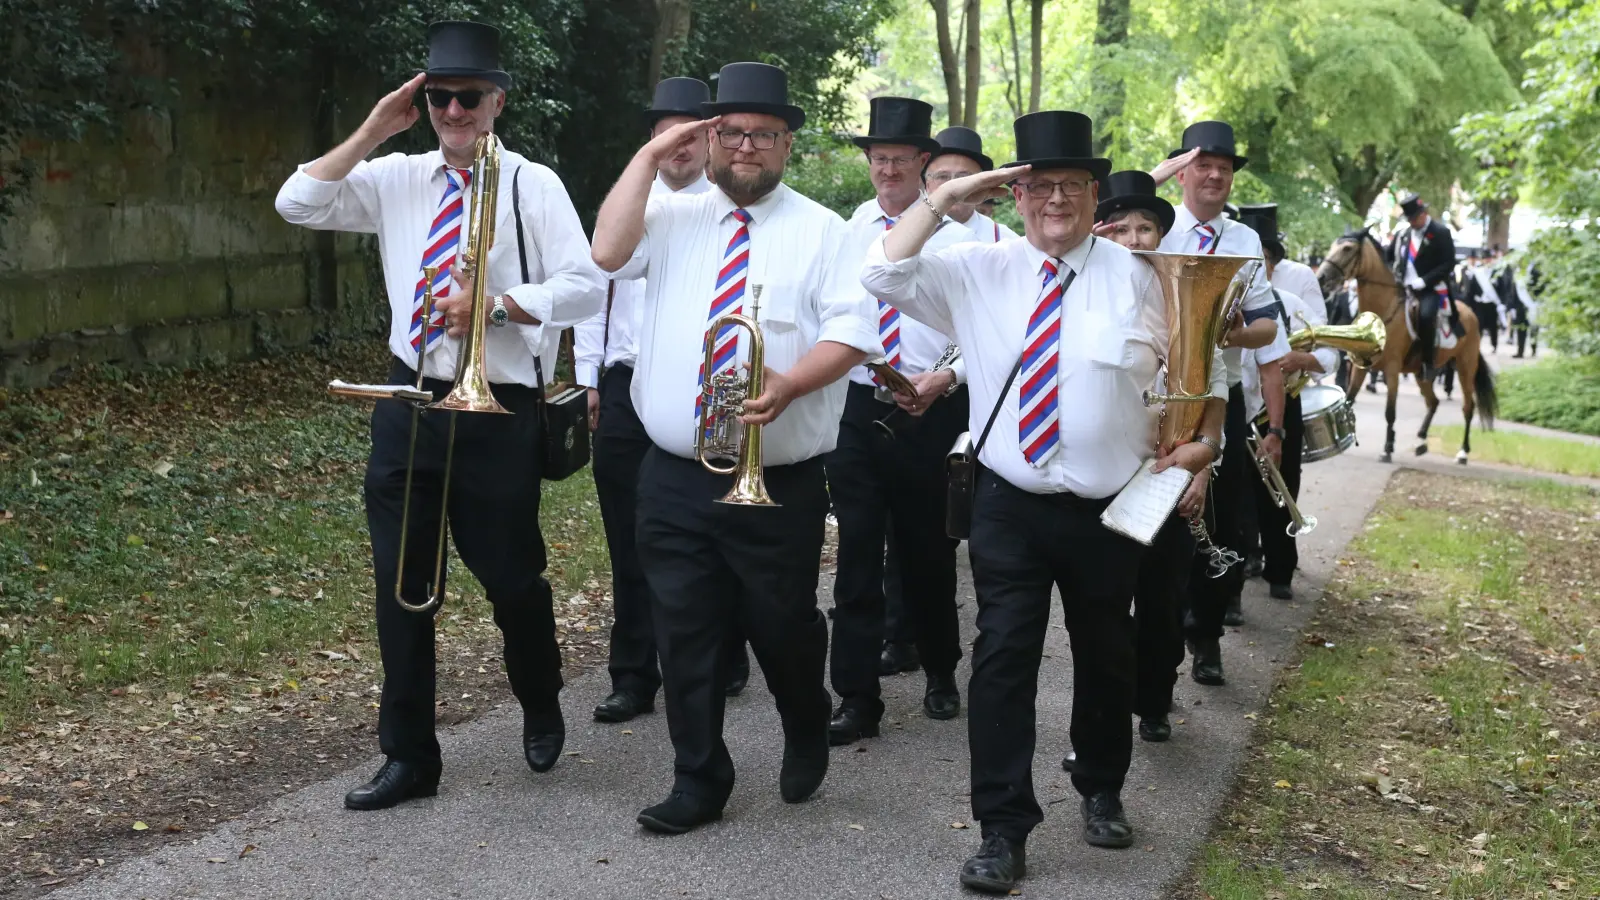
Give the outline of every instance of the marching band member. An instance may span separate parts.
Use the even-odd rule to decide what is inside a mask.
[[[507,674],[524,714],[523,752],[534,772],[548,771],[561,755],[565,727],[557,697],[563,683],[544,545],[539,523],[541,439],[536,355],[547,373],[554,372],[559,330],[595,314],[605,293],[573,205],[555,172],[502,148],[498,208],[510,211],[517,193],[529,243],[539,246],[531,283],[523,284],[516,241],[503,234],[481,267],[488,283],[486,365],[495,398],[515,415],[429,414],[419,419],[414,470],[416,480],[403,589],[418,597],[428,590],[441,516],[447,516],[460,558],[482,584],[502,633]],[[476,142],[504,108],[512,80],[499,66],[499,29],[471,22],[440,22],[430,28],[428,69],[380,100],[356,132],[324,156],[298,168],[279,191],[276,208],[287,221],[310,228],[377,234],[391,312],[392,384],[415,383],[417,355],[422,351],[425,385],[439,399],[451,388],[474,286],[455,261],[467,222]],[[364,482],[376,577],[376,619],[384,673],[378,736],[387,760],[372,780],[345,795],[346,807],[370,811],[436,793],[442,765],[435,733],[435,633],[433,613],[407,612],[395,600],[412,415],[408,404],[379,399],[372,414],[372,449]],[[421,88],[440,149],[417,155],[395,153],[365,161],[383,142],[412,126],[420,115],[412,100]],[[435,282],[435,320],[422,327],[423,264],[442,266]],[[449,422],[457,418],[449,509],[440,509]]]
[[[1141,399],[1153,379],[1167,336],[1162,296],[1151,271],[1117,243],[1090,235],[1099,179],[1109,172],[1109,160],[1093,157],[1091,120],[1076,112],[1050,111],[1026,115],[1014,123],[1019,161],[1008,168],[952,179],[913,207],[868,251],[861,282],[877,297],[953,336],[965,352],[972,401],[969,430],[982,436],[969,546],[979,607],[968,712],[973,816],[982,824],[982,846],[961,869],[961,883],[980,890],[1007,892],[1024,876],[1027,835],[1043,818],[1033,787],[1037,681],[1054,587],[1061,589],[1076,678],[1095,686],[1073,705],[1072,738],[1080,756],[1071,779],[1083,798],[1084,837],[1094,846],[1127,847],[1134,838],[1119,796],[1130,760],[1135,671],[1133,625],[1128,613],[1142,556],[1139,544],[1102,526],[1098,516],[1154,450],[1156,421]],[[948,208],[1012,179],[1026,239],[990,244],[965,243],[923,253]],[[1174,452],[1175,463],[1196,472],[1212,460],[1211,448],[1192,442]]]
[[[648,584],[635,550],[635,511],[639,468],[651,443],[631,401],[638,324],[642,314],[643,279],[610,282],[608,301],[600,314],[575,327],[576,376],[589,390],[591,428],[594,432],[594,476],[612,568],[614,619],[610,635],[609,669],[613,690],[594,710],[596,722],[623,723],[652,710],[660,683]],[[698,79],[677,77],[663,80],[656,86],[653,104],[643,113],[652,138],[673,126],[701,119],[701,105],[711,99],[708,86]],[[709,141],[684,143],[662,166],[651,185],[651,193],[700,194],[712,189],[704,173],[709,159]],[[731,696],[749,675],[742,637],[736,632],[729,641]]]
[[[874,299],[887,365],[907,376],[918,392],[886,403],[876,398],[878,376],[864,366],[852,369],[837,445],[826,457],[827,480],[839,528],[830,674],[841,703],[830,722],[829,743],[838,746],[878,735],[884,710],[879,683],[885,612],[884,542],[891,529],[900,590],[927,679],[923,706],[930,719],[953,719],[960,711],[960,697],[954,674],[961,652],[956,602],[956,541],[945,534],[945,456],[966,425],[967,405],[960,364],[933,371],[951,341],[943,334]],[[923,196],[921,174],[936,144],[930,136],[931,105],[918,100],[887,96],[872,98],[868,134],[853,139],[866,155],[876,197],[860,205],[850,220],[853,245],[863,251]],[[934,239],[942,246],[971,238],[970,231],[951,220]],[[897,423],[897,436],[883,435],[879,421]]]
[[[734,621],[742,628],[756,655],[783,722],[784,749],[779,791],[787,803],[803,802],[820,786],[828,767],[829,696],[823,682],[828,630],[815,601],[828,500],[822,456],[835,446],[850,368],[882,351],[871,301],[851,276],[848,228],[840,217],[780,182],[804,111],[789,103],[785,73],[770,65],[743,61],[722,67],[715,101],[702,107],[710,119],[669,128],[639,150],[598,211],[593,259],[616,278],[647,277],[632,399],[652,443],[639,472],[637,551],[650,585],[670,734],[676,754],[675,781],[666,800],[640,812],[638,822],[649,830],[677,835],[720,818],[734,783],[734,767],[722,736],[725,668],[719,651]],[[712,319],[736,311],[757,315],[765,339],[766,382],[761,396],[745,401],[743,423],[764,425],[764,480],[776,507],[720,504],[733,479],[707,471],[696,457],[701,391],[704,340]],[[709,127],[714,189],[698,195],[650,194],[656,171],[687,142],[703,140]],[[753,341],[742,328],[716,334],[717,372],[737,369]]]
[[[1273,323],[1270,288],[1264,270],[1258,271],[1246,291],[1244,303],[1245,327],[1232,329],[1225,354],[1229,392],[1223,460],[1211,490],[1211,507],[1217,523],[1209,532],[1213,541],[1226,548],[1243,547],[1243,518],[1254,513],[1254,495],[1250,482],[1257,479],[1247,454],[1241,349],[1257,349],[1261,384],[1270,425],[1261,441],[1261,451],[1276,462],[1284,439],[1283,375],[1277,363],[1289,350],[1285,335]],[[1224,215],[1235,172],[1247,162],[1236,151],[1233,128],[1225,122],[1202,121],[1185,128],[1181,147],[1152,173],[1158,183],[1175,174],[1182,188],[1182,205],[1177,211],[1174,225],[1162,242],[1162,251],[1262,257],[1261,243],[1255,232]],[[1218,578],[1206,577],[1207,561],[1197,553],[1188,589],[1189,614],[1185,624],[1192,660],[1191,679],[1206,686],[1224,684],[1220,642],[1225,620],[1241,621],[1242,566],[1234,566]]]

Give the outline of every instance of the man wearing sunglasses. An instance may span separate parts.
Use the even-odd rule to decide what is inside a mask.
[[[778,789],[787,803],[811,798],[828,771],[830,698],[823,683],[828,634],[816,597],[828,499],[822,456],[835,447],[849,369],[881,351],[873,305],[853,276],[856,259],[841,217],[780,183],[797,129],[804,123],[804,111],[788,102],[786,74],[775,66],[745,62],[725,65],[718,76],[717,100],[701,107],[708,120],[684,123],[655,137],[636,154],[598,212],[593,259],[616,278],[647,278],[632,399],[653,445],[641,465],[636,515],[638,555],[651,589],[667,719],[676,757],[674,784],[664,801],[641,811],[636,820],[648,830],[677,835],[720,818],[734,785],[734,767],[722,734],[726,661],[722,649],[733,626],[744,629],[783,722],[784,747]],[[703,371],[706,334],[713,320],[736,311],[758,319],[764,342],[766,378],[762,395],[744,401],[743,424],[763,426],[763,481],[776,506],[721,504],[734,479],[705,470],[695,453],[703,377],[741,371],[753,341],[742,327],[713,335],[713,371]],[[650,194],[656,171],[684,144],[710,136],[714,188],[704,194]]]
[[[430,589],[434,544],[445,515],[459,556],[482,584],[504,638],[504,659],[511,686],[523,710],[522,755],[535,773],[549,770],[561,755],[565,732],[558,697],[563,681],[540,521],[540,373],[553,373],[560,330],[597,313],[605,289],[570,198],[554,172],[502,147],[496,242],[478,269],[486,280],[485,359],[494,396],[512,416],[427,412],[418,421],[414,468],[408,460],[413,418],[410,406],[395,399],[375,403],[365,494],[376,576],[376,617],[384,674],[379,720],[380,747],[388,759],[371,781],[346,794],[346,807],[371,811],[436,793],[442,767],[435,732],[435,614],[406,611],[396,603],[394,574],[400,565],[401,521],[409,470],[415,471],[402,590],[415,602]],[[277,196],[277,210],[290,222],[311,228],[377,234],[391,315],[389,384],[415,384],[419,355],[427,389],[441,399],[453,383],[474,286],[459,260],[475,213],[472,177],[476,142],[504,108],[511,79],[499,66],[499,30],[471,22],[440,22],[430,28],[428,68],[380,100],[361,126],[342,144],[292,174]],[[417,123],[419,88],[440,147],[422,155],[391,154],[366,161],[385,141]],[[423,266],[441,267],[432,285],[437,301],[432,322],[422,323]],[[447,434],[456,419],[449,507],[442,510]],[[528,281],[519,259],[514,195],[528,247]]]

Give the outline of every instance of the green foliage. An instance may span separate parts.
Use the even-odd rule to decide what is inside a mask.
[[[875,196],[875,191],[870,181],[869,170],[861,150],[844,140],[826,136],[813,136],[797,141],[785,177],[786,184],[803,195],[833,210],[847,221],[862,202]]]
[[[1520,256],[1537,267],[1540,276],[1537,321],[1551,346],[1565,353],[1600,358],[1600,293],[1596,289],[1600,284],[1600,222],[1591,221],[1586,228],[1554,228],[1539,232]]]
[[[1592,357],[1556,357],[1500,374],[1498,386],[1500,414],[1504,419],[1565,431],[1600,437],[1600,360]]]

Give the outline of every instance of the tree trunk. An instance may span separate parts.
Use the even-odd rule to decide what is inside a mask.
[[[1334,155],[1331,161],[1341,190],[1352,203],[1351,212],[1356,218],[1365,218],[1372,205],[1392,181],[1396,166],[1392,159],[1380,163],[1376,157],[1377,148],[1373,145],[1366,145],[1353,157]]]
[[[1122,78],[1110,71],[1112,59],[1127,42],[1130,16],[1130,0],[1099,0],[1095,39],[1094,67],[1091,78],[1091,96],[1099,98],[1100,115],[1095,128],[1094,150],[1097,156],[1106,156],[1111,148],[1117,123],[1123,113],[1125,101],[1125,86]]]
[[[1491,200],[1486,203],[1489,215],[1485,235],[1485,242],[1488,247],[1508,248],[1511,213],[1517,203],[1517,197],[1511,197]]]
[[[653,89],[669,68],[675,75],[680,70],[682,53],[689,34],[691,22],[691,0],[654,0],[657,18],[648,73],[647,89]]]
[[[1039,111],[1041,99],[1042,38],[1043,0],[1031,0],[1031,45],[1030,90],[1028,108],[1030,113]]]
[[[1022,83],[1022,72],[1020,57],[1019,41],[1014,10],[1014,0],[1006,0],[1006,5],[1013,62],[1013,72],[1011,81],[1015,88],[1016,101],[1012,105],[1013,118],[1019,117],[1023,112]],[[1007,96],[1009,102],[1012,95],[1008,88]]]
[[[955,125],[963,123],[960,77],[957,59],[951,32],[948,0],[928,0],[934,12],[941,67],[946,87],[949,123]]]
[[[1258,176],[1268,174],[1272,171],[1272,165],[1270,149],[1272,136],[1275,126],[1275,121],[1260,121],[1251,123],[1247,128],[1245,135],[1245,154],[1248,158],[1250,170]]]
[[[966,0],[964,17],[966,21],[965,92],[962,124],[969,128],[976,128],[977,118],[978,97],[981,77],[981,0]]]

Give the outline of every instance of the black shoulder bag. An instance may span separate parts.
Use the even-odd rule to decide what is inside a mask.
[[[553,397],[549,395],[542,367],[542,354],[535,354],[535,365],[540,397],[538,406],[541,425],[541,479],[558,481],[564,480],[587,465],[590,457],[590,438],[587,421],[588,410],[587,391],[579,385],[566,385]],[[524,284],[531,282],[526,243],[520,210],[519,167],[513,177],[513,203],[522,280]],[[572,353],[572,330],[568,328],[561,333],[558,348],[558,362],[561,347]]]

